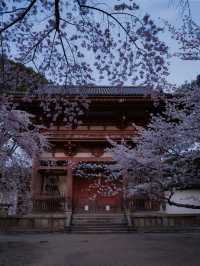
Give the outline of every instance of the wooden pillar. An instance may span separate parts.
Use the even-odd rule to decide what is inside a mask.
[[[72,167],[70,164],[67,168],[67,178],[66,182],[67,186],[66,193],[66,209],[68,210],[72,210],[72,206],[73,194],[73,172]]]
[[[40,175],[38,171],[39,163],[39,161],[37,157],[34,157],[32,165],[32,175],[31,179],[32,177],[31,184],[31,190],[32,196],[33,196],[38,193],[40,192],[40,184],[41,180],[40,179]]]

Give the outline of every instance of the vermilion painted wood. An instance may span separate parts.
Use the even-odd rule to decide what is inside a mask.
[[[92,188],[92,187],[95,183],[97,181],[97,177],[96,179],[89,180],[84,178],[76,178],[75,176],[74,180],[73,199],[73,210],[76,211],[86,211],[84,206],[88,206],[88,211],[91,212],[106,211],[106,206],[110,206],[110,212],[116,211],[120,211],[122,208],[122,192],[118,192],[117,195],[105,195],[105,193],[98,193],[96,187]],[[119,181],[116,185],[120,188],[121,184]],[[105,180],[101,180],[102,184]]]

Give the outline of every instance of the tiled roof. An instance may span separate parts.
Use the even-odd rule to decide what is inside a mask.
[[[51,88],[55,93],[57,89],[59,93],[60,92],[61,92],[67,95],[78,95],[97,96],[122,96],[143,95],[147,95],[151,93],[151,90],[146,87],[142,87],[126,86],[122,87],[112,86],[69,86],[65,87],[59,86],[56,87],[51,85],[44,86],[44,90],[50,90],[51,92]]]

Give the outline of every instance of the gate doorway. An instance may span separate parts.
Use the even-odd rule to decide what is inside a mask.
[[[122,193],[119,188],[122,186],[120,182],[115,181],[114,184],[108,183],[103,177],[90,179],[74,177],[73,194],[73,211],[76,212],[94,213],[99,212],[122,212]],[[116,187],[116,190],[113,189],[112,194],[109,187]]]

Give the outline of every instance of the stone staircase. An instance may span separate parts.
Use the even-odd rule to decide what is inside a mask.
[[[108,213],[110,214],[104,213],[76,213],[72,215],[71,228],[70,232],[75,233],[99,233],[97,234],[104,233],[124,233],[133,232],[134,230],[135,229],[128,227],[128,222],[124,214],[122,213]]]

